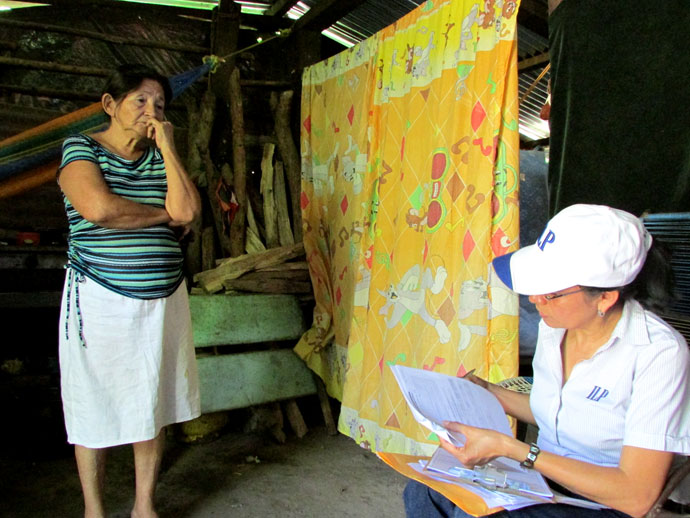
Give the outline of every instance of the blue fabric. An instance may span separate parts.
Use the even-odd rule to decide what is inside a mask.
[[[212,67],[212,62],[206,62],[200,66],[168,78],[169,83],[172,91],[172,99],[176,99],[180,95],[193,83],[208,72]]]
[[[445,497],[427,486],[415,481],[410,481],[405,488],[403,495],[406,514],[407,518],[473,518],[467,514]],[[493,518],[630,518],[627,514],[612,509],[598,510],[593,510],[561,504],[540,504],[512,511],[503,511],[490,515]]]

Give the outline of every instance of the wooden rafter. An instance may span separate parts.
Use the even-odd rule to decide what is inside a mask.
[[[296,2],[296,0],[275,0],[271,5],[271,6],[268,10],[264,12],[264,16],[266,16],[278,18],[282,18],[292,7]]]
[[[295,31],[302,30],[321,31],[326,29],[331,26],[364,2],[366,0],[322,0],[313,7],[303,16],[295,22],[293,29]]]

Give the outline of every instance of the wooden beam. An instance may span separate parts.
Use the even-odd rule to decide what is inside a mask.
[[[235,257],[243,254],[245,250],[246,216],[248,202],[247,189],[247,175],[246,152],[244,140],[245,131],[244,124],[243,101],[239,81],[239,69],[233,68],[228,87],[231,123],[232,131],[233,169],[234,175],[234,191],[239,206],[231,225],[231,255]]]
[[[0,65],[4,65],[17,67],[65,73],[70,74],[106,77],[113,71],[108,69],[70,65],[65,65],[57,63],[33,60],[22,59],[0,56]]]
[[[366,1],[364,0],[322,0],[314,6],[303,16],[296,21],[293,27],[293,31],[308,30],[321,32],[335,23]]]
[[[281,18],[297,3],[296,0],[275,0],[272,4],[270,8],[263,13],[263,16],[266,16],[276,18]]]
[[[541,54],[524,59],[518,62],[518,71],[523,72],[531,68],[541,65],[550,61],[550,56],[548,52]]]
[[[97,40],[124,45],[129,45],[147,48],[154,48],[180,52],[186,52],[202,54],[208,54],[210,49],[203,47],[188,45],[181,45],[170,43],[150,40],[127,38],[111,35],[93,31],[79,29],[71,27],[30,22],[4,18],[0,18],[0,26],[12,27],[33,30],[74,35]]]

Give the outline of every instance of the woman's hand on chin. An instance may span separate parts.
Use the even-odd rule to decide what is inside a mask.
[[[160,121],[154,118],[150,118],[146,123],[147,127],[146,138],[162,151],[167,150],[174,150],[174,129],[172,124],[168,120]]]

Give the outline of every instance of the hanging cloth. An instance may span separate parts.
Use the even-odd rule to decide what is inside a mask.
[[[301,140],[304,243],[314,288],[315,304],[313,324],[297,345],[295,350],[324,381],[330,395],[342,401],[338,429],[371,450],[418,454],[431,452],[439,444],[412,417],[388,365],[400,364],[459,376],[474,368],[483,377],[495,382],[518,374],[517,297],[494,281],[489,269],[492,258],[515,249],[518,241],[518,181],[517,48],[515,38],[515,2],[477,4],[474,0],[427,2],[392,25],[354,47],[306,69],[303,75]]]

